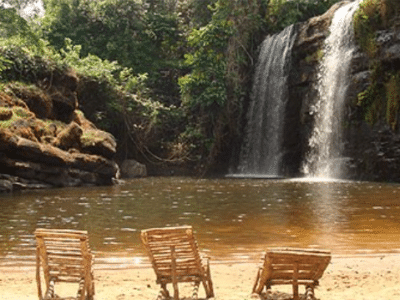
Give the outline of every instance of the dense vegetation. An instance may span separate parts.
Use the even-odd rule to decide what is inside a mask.
[[[377,41],[377,35],[378,31],[392,28],[400,28],[400,2],[397,0],[364,0],[357,11],[354,16],[354,26],[356,39],[361,48],[368,56],[370,60],[370,71],[371,69],[370,83],[367,89],[358,95],[358,105],[362,107],[365,120],[372,125],[382,119],[386,119],[386,121],[394,131],[398,128],[398,113],[400,105],[400,77],[399,66],[383,64],[382,60],[379,56],[379,45]]]
[[[41,87],[50,79],[53,73],[73,69],[79,77],[78,99],[82,109],[88,118],[98,126],[114,134],[118,139],[120,158],[131,157],[156,163],[192,164],[198,172],[211,171],[217,159],[220,165],[236,143],[240,142],[243,114],[246,108],[252,71],[256,58],[257,47],[265,36],[279,31],[290,24],[321,14],[339,0],[102,0],[44,0],[45,13],[43,17],[20,17],[21,12],[31,0],[8,0],[1,3],[11,4],[13,8],[3,6],[0,10],[0,71],[1,89],[9,93],[13,90],[8,87],[16,82]]]

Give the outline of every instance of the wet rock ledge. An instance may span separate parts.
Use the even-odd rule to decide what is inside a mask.
[[[51,88],[44,89],[35,85],[28,85],[14,83],[8,84],[0,94],[0,193],[23,189],[30,189],[95,185],[111,185],[119,172],[119,168],[113,159],[116,152],[116,141],[112,135],[97,128],[94,124],[87,120],[79,109],[75,91],[79,81],[73,73],[71,74],[64,74],[59,86],[53,84]]]

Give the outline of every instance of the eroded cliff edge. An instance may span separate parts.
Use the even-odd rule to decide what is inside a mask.
[[[14,82],[3,85],[0,94],[0,192],[8,192],[21,189],[27,189],[112,184],[119,172],[118,166],[113,159],[116,152],[116,141],[112,135],[97,128],[94,124],[87,120],[80,109],[76,93],[79,83],[78,78],[71,69],[64,72],[55,72],[42,78],[34,84],[29,84]]]

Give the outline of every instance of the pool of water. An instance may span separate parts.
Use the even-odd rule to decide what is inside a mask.
[[[225,178],[221,179],[199,179],[175,177],[155,177],[131,180],[121,185],[108,187],[72,188],[32,191],[0,196],[0,265],[23,263],[34,264],[35,242],[33,236],[34,228],[64,228],[88,230],[92,249],[100,260],[129,263],[141,262],[144,255],[144,249],[140,241],[140,231],[145,228],[184,225],[192,225],[201,249],[215,260],[225,260],[244,261],[257,259],[267,247],[283,246],[306,247],[330,249],[334,254],[358,254],[363,253],[400,252],[400,185],[368,182],[314,181],[287,179],[282,180]]]

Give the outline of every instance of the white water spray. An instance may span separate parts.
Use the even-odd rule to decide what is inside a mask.
[[[341,178],[345,170],[345,161],[342,157],[342,139],[343,113],[344,103],[349,83],[349,72],[351,59],[355,48],[353,41],[354,36],[352,19],[355,12],[362,0],[357,0],[342,7],[336,11],[330,27],[330,36],[325,40],[324,51],[324,57],[319,72],[318,85],[319,99],[316,105],[311,109],[311,113],[315,115],[315,121],[314,128],[309,141],[309,152],[303,165],[303,172],[307,177],[330,178]]]
[[[286,105],[288,98],[288,86],[287,82],[290,68],[291,51],[293,46],[296,35],[293,24],[280,33],[266,38],[262,45],[255,72],[252,94],[252,99],[248,113],[248,120],[244,142],[241,151],[238,170],[241,174],[251,176],[279,176],[281,172],[282,158],[282,140]]]

